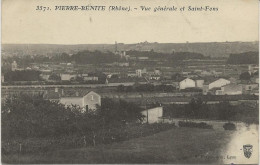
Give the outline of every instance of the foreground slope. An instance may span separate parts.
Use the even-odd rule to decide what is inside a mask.
[[[24,164],[31,163],[64,163],[68,164],[73,163],[200,163],[221,162],[221,160],[217,158],[223,152],[230,140],[232,131],[222,131],[206,129],[188,128],[173,128],[173,129],[156,134],[151,136],[134,139],[128,141],[106,145],[100,145],[96,147],[62,150],[44,153],[34,154],[2,156],[2,162],[7,163],[20,163]]]

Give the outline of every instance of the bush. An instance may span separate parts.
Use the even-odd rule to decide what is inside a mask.
[[[227,130],[236,130],[236,128],[235,124],[231,123],[225,123],[223,126],[224,129]]]
[[[192,122],[187,122],[179,121],[179,126],[182,127],[190,127],[199,128],[208,129],[212,129],[213,128],[212,125],[209,125],[203,122],[198,123]]]
[[[202,92],[202,89],[194,87],[192,88],[188,88],[179,90],[182,92]]]

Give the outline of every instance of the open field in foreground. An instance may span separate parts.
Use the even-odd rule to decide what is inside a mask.
[[[222,161],[216,158],[226,147],[230,140],[231,135],[234,131],[220,131],[208,129],[186,128],[173,128],[173,129],[155,134],[151,136],[133,139],[127,141],[105,145],[101,145],[94,147],[74,149],[65,150],[61,150],[44,153],[17,155],[19,154],[14,155],[2,156],[2,163],[20,163],[24,164],[31,163],[64,163],[68,164],[73,163],[204,163],[217,162]]]

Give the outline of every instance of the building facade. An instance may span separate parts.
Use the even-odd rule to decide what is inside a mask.
[[[196,84],[194,80],[187,78],[179,82],[179,88],[180,90],[183,89],[196,87]]]
[[[141,112],[144,117],[143,123],[147,123],[151,124],[153,123],[157,123],[161,120],[160,119],[163,115],[163,107],[155,107],[157,108],[153,108],[145,110]]]
[[[76,105],[83,109],[84,111],[95,110],[97,109],[97,105],[100,106],[101,106],[101,96],[98,94],[92,91],[83,96],[76,96],[78,95],[71,97],[61,97],[59,102],[67,106],[74,105]]]

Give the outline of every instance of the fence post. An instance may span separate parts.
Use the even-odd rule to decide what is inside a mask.
[[[93,144],[95,148],[96,143],[95,139],[96,135],[95,134],[93,130]]]
[[[19,143],[19,150],[20,154],[22,150],[22,145],[23,144]]]
[[[83,137],[84,143],[84,147],[86,147],[86,136]]]

